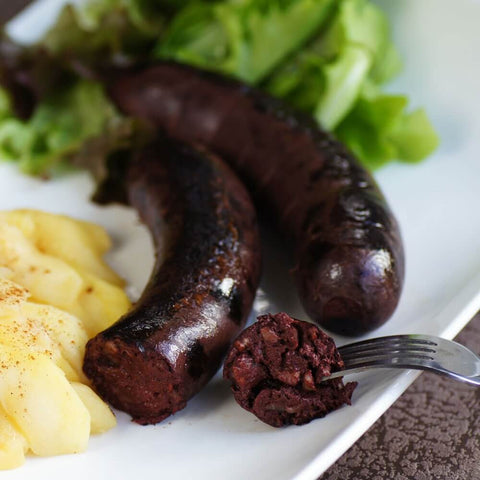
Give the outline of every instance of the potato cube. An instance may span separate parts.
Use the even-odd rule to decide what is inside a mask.
[[[21,466],[25,460],[25,454],[27,450],[27,443],[25,439],[15,428],[2,410],[0,408],[0,470],[12,469]]]
[[[112,411],[106,403],[88,386],[82,383],[72,382],[73,387],[84,404],[90,413],[91,423],[90,427],[92,435],[105,432],[112,428],[116,425],[116,418]]]
[[[86,449],[90,432],[90,414],[61,370],[45,355],[28,353],[12,347],[2,346],[0,348],[0,366],[2,370],[2,382],[0,382],[0,403],[7,416],[12,420],[26,440],[29,448],[37,455],[45,456],[80,452]]]
[[[124,286],[124,281],[103,260],[102,255],[111,248],[111,241],[104,229],[100,226],[68,217],[35,210],[16,210],[0,213],[0,220],[19,228],[28,240],[32,242],[39,251],[63,260],[71,266],[80,271],[86,271],[118,286]]]

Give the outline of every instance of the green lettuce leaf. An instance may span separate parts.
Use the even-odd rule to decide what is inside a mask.
[[[68,161],[85,166],[88,158],[96,159],[119,143],[125,143],[135,128],[130,120],[121,117],[104,94],[100,85],[78,78],[86,75],[93,79],[99,68],[159,58],[173,59],[233,76],[264,89],[295,107],[312,115],[322,127],[332,131],[372,170],[392,160],[417,162],[429,155],[438,146],[438,138],[424,110],[408,111],[408,97],[383,93],[383,85],[399,73],[401,66],[398,54],[391,40],[389,25],[383,12],[369,0],[162,0],[88,0],[80,4],[66,6],[52,28],[37,45],[22,52],[3,41],[5,48],[0,48],[0,80],[9,91],[16,114],[12,110],[5,92],[0,92],[0,155],[4,158],[17,159],[27,173],[43,174]],[[19,115],[32,117],[27,121],[19,120]]]
[[[36,175],[47,175],[58,167],[64,166],[90,142],[101,137],[101,147],[105,151],[122,142],[130,133],[130,121],[119,115],[105,95],[100,84],[83,80],[79,80],[62,91],[42,101],[28,121],[21,121],[11,113],[8,97],[4,91],[0,89],[0,158],[18,162],[24,172]]]
[[[95,1],[91,0],[80,4],[66,4],[60,13],[54,25],[40,41],[39,45],[55,56],[63,56],[67,55],[72,58],[93,61],[106,60],[116,56],[127,57],[144,56],[158,39],[165,27],[168,9],[168,4],[146,0],[105,0]]]
[[[382,84],[399,72],[400,64],[394,47],[390,40],[389,28],[385,16],[377,7],[366,0],[344,0],[337,3],[335,14],[331,17],[328,25],[306,48],[301,50],[292,58],[280,67],[264,85],[272,94],[286,98],[291,103],[312,113],[320,124],[327,129],[334,129],[353,108],[367,80]],[[300,95],[301,101],[297,102],[298,94],[306,89],[310,91],[310,103],[306,106],[304,98]],[[316,89],[313,84],[316,78],[317,84]]]
[[[171,58],[205,68],[215,70],[238,78],[249,83],[258,83],[276,67],[283,59],[303,45],[325,21],[333,8],[334,0],[232,0],[212,3],[206,2],[193,2],[175,16],[166,33],[155,50],[154,55],[158,58]]]
[[[264,83],[264,87],[274,95],[283,98],[296,107],[313,115],[321,127],[333,131],[360,159],[369,168],[377,168],[394,159],[410,162],[420,160],[431,154],[438,144],[438,138],[425,112],[421,110],[411,113],[406,111],[408,101],[405,96],[383,94],[380,87],[399,73],[401,66],[399,56],[391,40],[388,23],[382,11],[367,0],[344,0],[337,3],[335,12],[326,28],[319,32],[309,45],[280,66]]]
[[[412,163],[417,162],[427,157],[437,148],[439,141],[438,137],[423,109],[419,109],[412,112],[407,112],[408,102],[407,97],[402,95],[390,95],[384,94],[370,86],[370,88],[365,88],[351,112],[338,127],[335,132],[338,138],[345,143],[369,169],[374,170],[393,160],[399,160]]]

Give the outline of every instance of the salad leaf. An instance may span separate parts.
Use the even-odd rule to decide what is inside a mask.
[[[324,80],[324,87],[323,94],[319,97],[314,109],[313,113],[319,124],[329,130],[333,130],[344,117],[351,109],[358,97],[364,82],[371,66],[371,59],[365,49],[356,45],[348,45],[343,51],[338,60],[325,66],[323,70]]]
[[[227,30],[218,17],[216,6],[205,3],[195,3],[190,5],[174,17],[163,40],[157,45],[154,51],[154,56],[173,59],[201,67],[216,65],[220,70],[228,54],[228,45],[229,41]]]
[[[338,127],[335,134],[371,169],[379,168],[391,160],[397,159],[411,163],[418,162],[430,154],[437,148],[439,140],[424,110],[420,108],[410,113],[406,111],[408,100],[406,96],[400,95],[387,95],[371,87],[364,90],[352,111]]]
[[[88,0],[65,6],[53,27],[37,45],[21,50],[4,37],[0,38],[0,81],[11,97],[10,102],[0,91],[0,154],[4,157],[19,160],[23,169],[29,173],[42,174],[67,161],[84,166],[108,152],[119,143],[128,144],[136,128],[130,120],[121,117],[103,93],[101,86],[91,80],[110,67],[164,58],[173,59],[233,76],[264,89],[295,107],[312,115],[322,127],[331,130],[372,170],[392,160],[417,162],[429,155],[438,146],[438,138],[424,110],[409,112],[407,96],[386,94],[382,86],[399,73],[402,64],[391,40],[389,25],[383,12],[369,0],[162,0]]]
[[[334,0],[231,0],[220,2],[193,2],[175,16],[162,40],[158,44],[154,52],[155,56],[161,58],[171,58],[221,72],[238,78],[249,83],[256,83],[263,79],[284,58],[303,45],[328,17],[334,5]]]
[[[394,159],[410,162],[422,160],[438,146],[438,138],[425,112],[421,110],[411,113],[406,112],[408,100],[405,96],[383,94],[380,86],[396,75],[401,67],[399,56],[390,39],[389,25],[381,10],[367,0],[344,0],[338,3],[335,15],[331,18],[327,28],[322,31],[303,49],[286,62],[265,82],[264,86],[274,95],[282,97],[295,106],[312,114],[321,126],[334,132],[360,159],[368,168],[375,169]]]
[[[12,114],[11,106],[5,91],[0,90],[0,158],[19,162],[20,167],[25,173],[46,175],[59,166],[65,166],[72,157],[80,152],[88,142],[99,137],[103,137],[102,148],[106,151],[115,144],[121,143],[130,133],[130,121],[119,115],[104,94],[102,86],[96,83],[85,80],[80,80],[41,102],[30,119],[24,122]]]
[[[430,121],[424,109],[417,109],[412,112],[403,114],[389,133],[389,139],[396,148],[395,154],[391,159],[399,158],[406,162],[413,163],[419,162],[430,155],[439,146],[439,138]]]
[[[91,1],[78,4],[66,4],[53,27],[46,34],[40,42],[41,46],[54,56],[65,55],[78,59],[98,60],[116,56],[129,57],[145,54],[159,37],[165,26],[167,13],[167,5],[149,0],[105,0]]]
[[[308,46],[279,68],[265,86],[272,94],[284,97],[293,104],[310,111],[324,128],[334,129],[351,110],[358,98],[367,79],[379,84],[389,79],[399,71],[400,65],[395,49],[390,40],[388,24],[382,12],[374,5],[366,0],[344,0],[337,4],[335,15],[331,19],[328,26]],[[302,101],[300,105],[296,102],[298,92],[307,89],[312,90],[309,106]],[[318,87],[314,88],[311,83],[314,75],[317,79]],[[284,80],[285,76],[289,79],[288,83]]]

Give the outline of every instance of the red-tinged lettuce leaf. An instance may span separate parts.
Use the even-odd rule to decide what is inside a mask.
[[[135,128],[133,121],[120,115],[106,97],[100,84],[83,80],[78,80],[52,95],[43,99],[29,119],[24,121],[13,114],[6,91],[1,91],[0,102],[0,159],[17,162],[22,170],[29,174],[48,176],[51,172],[70,164],[89,166],[94,156],[102,156],[113,150],[129,144]]]
[[[67,57],[97,64],[104,62],[135,60],[145,57],[161,35],[165,27],[167,16],[167,5],[163,2],[140,0],[109,0],[91,1],[80,4],[67,4],[62,10],[54,25],[40,41],[39,45],[53,56]]]

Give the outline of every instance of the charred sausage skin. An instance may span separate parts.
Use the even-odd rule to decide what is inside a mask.
[[[216,157],[179,143],[162,139],[140,150],[128,167],[126,183],[129,200],[151,232],[158,255],[149,281],[141,297],[132,310],[111,327],[88,342],[83,369],[101,396],[115,407],[127,412],[140,424],[156,423],[185,406],[187,401],[203,387],[218,369],[231,342],[244,325],[251,308],[260,275],[260,251],[255,212],[248,193],[230,169]]]
[[[375,181],[344,146],[327,133],[319,129],[310,118],[291,111],[282,103],[236,81],[176,63],[164,62],[116,74],[114,79],[108,82],[108,90],[112,99],[124,113],[139,117],[165,130],[172,136],[185,141],[202,143],[225,159],[237,171],[253,193],[258,203],[268,211],[270,217],[277,219],[280,228],[292,242],[296,259],[294,273],[300,297],[309,316],[330,331],[348,335],[362,334],[377,327],[386,321],[396,308],[402,288],[404,273],[404,253],[398,225]]]

